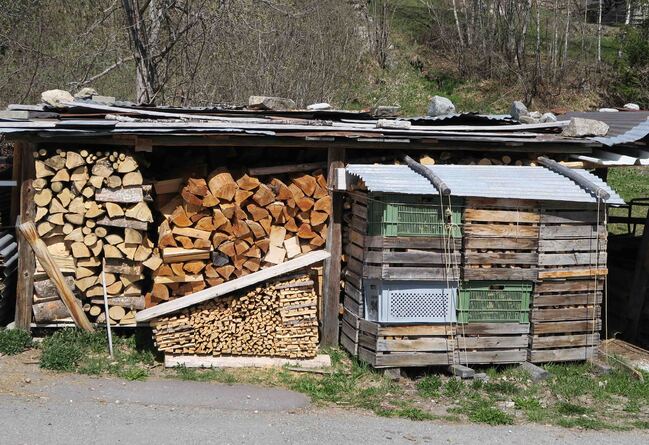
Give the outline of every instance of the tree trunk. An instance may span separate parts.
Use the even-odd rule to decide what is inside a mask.
[[[146,24],[142,18],[137,0],[122,0],[131,47],[136,64],[136,101],[139,103],[152,103],[158,90],[158,79],[156,67],[151,57],[151,49]],[[159,16],[154,19],[157,20]]]

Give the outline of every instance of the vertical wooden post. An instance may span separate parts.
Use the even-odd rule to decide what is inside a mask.
[[[12,179],[16,182],[17,186],[12,190],[11,197],[10,217],[10,221],[15,222],[20,210],[20,200],[22,176],[22,155],[24,144],[19,142],[14,143],[12,171]]]
[[[35,269],[35,258],[32,250],[29,244],[21,232],[16,229],[16,234],[18,242],[18,262],[16,296],[16,304],[15,319],[16,327],[22,329],[29,331],[31,328],[33,295],[33,277]],[[21,189],[20,212],[19,223],[33,221],[34,217],[34,207],[33,203],[34,191],[32,187],[32,180],[28,179],[22,183]]]
[[[331,256],[325,261],[323,278],[324,282],[323,297],[323,312],[322,317],[323,323],[321,345],[326,346],[337,346],[339,339],[339,314],[341,283],[342,230],[343,193],[334,190],[335,180],[335,169],[344,167],[345,149],[341,147],[329,147],[328,152],[328,182],[329,192],[332,197],[332,210],[326,246]]]
[[[642,239],[638,247],[638,252],[636,258],[634,277],[626,309],[630,322],[630,338],[637,339],[640,322],[644,312],[643,308],[649,287],[649,213],[648,211],[645,222]]]

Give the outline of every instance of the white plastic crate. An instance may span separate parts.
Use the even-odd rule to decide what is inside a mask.
[[[365,316],[367,320],[383,323],[450,323],[456,321],[456,311],[457,291],[456,287],[447,288],[446,282],[430,281],[413,281],[409,282],[377,280],[363,280],[363,290],[365,306]]]

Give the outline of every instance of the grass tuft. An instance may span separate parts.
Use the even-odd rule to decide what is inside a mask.
[[[423,378],[417,382],[417,390],[419,394],[423,397],[439,397],[439,391],[442,385],[442,381],[438,375],[428,375]]]
[[[2,329],[0,332],[0,353],[7,355],[13,355],[21,353],[32,346],[32,340],[30,334],[26,331],[19,329]]]
[[[470,420],[477,423],[483,423],[491,425],[510,425],[514,423],[514,420],[512,416],[493,406],[491,401],[485,400],[476,400],[478,401],[473,401],[461,407],[459,411],[467,415]]]

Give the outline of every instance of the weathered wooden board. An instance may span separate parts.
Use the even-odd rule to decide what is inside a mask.
[[[526,361],[528,353],[526,349],[521,349],[519,350],[506,350],[484,351],[459,351],[460,362],[470,364],[510,363],[519,363]]]
[[[593,334],[560,335],[536,336],[532,336],[530,339],[533,349],[546,349],[551,348],[572,347],[597,345],[599,342],[599,333]]]
[[[578,211],[574,210],[545,210],[541,212],[540,217],[541,224],[581,224],[588,223],[595,224],[599,221],[603,225],[604,219],[605,211],[600,212],[599,217],[595,208],[593,211],[587,210]]]
[[[540,220],[540,215],[536,212],[531,211],[505,210],[484,210],[472,208],[467,208],[464,213],[465,222],[493,222],[516,223],[520,224],[525,223],[538,223]]]
[[[578,251],[583,252],[589,252],[598,250],[605,252],[607,248],[607,240],[600,238],[599,243],[596,238],[588,238],[584,239],[541,239],[538,241],[539,247],[539,252],[545,253],[550,252],[574,252]]]
[[[458,324],[456,328],[459,335],[479,335],[483,336],[496,335],[506,335],[525,334],[529,333],[530,325],[521,323],[470,323],[466,324]]]
[[[579,348],[551,349],[545,350],[531,350],[529,356],[529,360],[534,363],[551,362],[570,361],[587,360],[593,357],[596,350],[596,347],[581,347]]]
[[[359,358],[377,368],[388,367],[434,366],[438,366],[450,364],[448,354],[443,352],[416,352],[384,353],[376,353],[365,348],[359,346]]]
[[[355,342],[346,335],[345,332],[342,332],[340,338],[340,342],[344,349],[354,356],[358,355],[358,346],[356,342]]]
[[[465,264],[490,265],[534,265],[538,263],[539,257],[537,253],[519,252],[481,252],[466,250],[464,256],[464,260]]]
[[[590,306],[586,307],[551,308],[540,308],[532,310],[531,315],[533,322],[550,321],[587,320],[591,319],[594,317],[599,318],[601,315],[601,310],[600,306]]]
[[[569,293],[556,295],[550,294],[551,295],[543,294],[535,294],[532,299],[532,305],[539,308],[549,306],[573,306],[582,305],[601,304],[603,300],[603,296],[602,292],[597,292],[596,295],[593,291],[592,293]]]
[[[538,270],[535,268],[509,268],[503,267],[481,268],[471,268],[465,267],[463,270],[463,278],[466,280],[514,280],[535,281],[538,277]]]
[[[588,238],[597,238],[598,232],[600,238],[607,238],[607,228],[604,226],[600,226],[598,231],[596,225],[542,225],[540,231],[540,239],[565,239]]]
[[[608,274],[608,269],[604,267],[598,268],[588,268],[566,269],[540,270],[538,273],[538,278],[544,280],[542,279],[562,278],[583,277],[587,277],[604,276]]]
[[[598,256],[597,252],[579,253],[574,252],[568,253],[543,253],[538,256],[538,262],[540,266],[593,266],[598,263],[600,265],[606,265],[607,261],[607,255],[606,251],[600,251]]]
[[[470,337],[461,335],[461,328],[458,328],[457,344],[457,348],[461,350],[468,349],[472,350],[477,349],[502,349],[527,348],[529,340],[528,335],[489,336],[476,336]]]
[[[376,341],[374,350],[378,352],[437,352],[442,351],[446,352],[453,346],[449,344],[453,341],[447,338],[441,337],[421,337],[423,338],[393,339],[378,338]]]
[[[467,238],[476,237],[500,237],[527,238],[538,239],[539,235],[539,227],[537,226],[511,225],[501,224],[466,224],[464,227],[464,233]]]
[[[464,243],[465,249],[473,250],[482,249],[516,250],[520,250],[533,251],[537,249],[538,240],[533,238],[519,238],[497,237],[492,238],[465,238]]]
[[[601,320],[596,320],[593,324],[593,320],[583,320],[579,321],[567,321],[555,322],[533,323],[531,329],[532,335],[543,334],[551,334],[556,333],[561,334],[565,333],[590,332],[598,332],[601,328]]]
[[[535,294],[569,292],[594,292],[596,285],[599,291],[603,290],[604,280],[600,279],[596,282],[592,279],[565,279],[561,280],[545,280],[536,284],[534,290]]]

